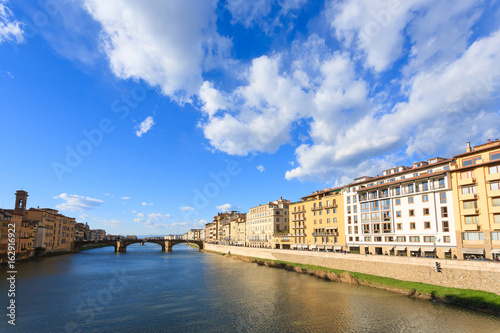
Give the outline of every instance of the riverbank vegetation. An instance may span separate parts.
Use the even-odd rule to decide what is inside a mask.
[[[373,287],[405,295],[411,297],[454,305],[492,314],[500,315],[500,295],[483,291],[445,287],[434,285],[400,280],[367,274],[347,271],[318,266],[267,259],[234,255],[213,251],[204,251],[211,253],[228,256],[234,259],[255,263],[259,265],[289,270],[299,273],[312,275],[322,279],[337,282],[342,282]]]
[[[94,244],[96,245],[91,245],[83,247],[80,248],[79,251],[90,250],[90,249],[99,248],[105,247],[112,246],[111,244]]]

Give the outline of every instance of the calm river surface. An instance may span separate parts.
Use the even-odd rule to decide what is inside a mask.
[[[172,253],[162,253],[158,244],[130,245],[127,253],[115,254],[112,247],[85,251],[78,254],[52,258],[17,265],[16,307],[17,315],[15,328],[7,324],[6,312],[7,300],[6,268],[2,267],[1,298],[3,311],[0,332],[249,332],[491,332],[500,332],[500,318],[481,314],[440,304],[436,304],[366,287],[325,281],[314,277],[239,261],[213,254],[199,252],[185,245],[176,245]]]

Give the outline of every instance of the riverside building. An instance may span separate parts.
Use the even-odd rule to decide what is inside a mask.
[[[247,216],[246,231],[247,245],[251,247],[280,248],[279,242],[276,242],[274,235],[278,233],[288,233],[288,225],[289,227],[288,214],[290,201],[285,199],[279,198],[281,199],[251,208]]]
[[[465,258],[474,257],[495,259],[500,257],[500,143],[498,139],[472,148],[468,142],[465,153],[455,156],[451,168],[452,185],[454,194],[454,207],[457,215],[455,221],[458,252],[458,258]]]
[[[355,179],[353,183],[344,187],[344,207],[347,245],[351,253],[369,253],[383,255],[416,256],[436,256],[442,258],[450,258],[456,254],[456,237],[454,220],[453,201],[449,167],[450,160],[436,157],[425,161],[416,162],[410,167],[400,166],[383,171],[382,176],[372,177],[365,176]]]
[[[293,249],[325,250],[336,251],[343,250],[345,246],[345,238],[344,213],[342,208],[344,203],[343,188],[333,188],[315,192],[309,195],[302,197],[300,202],[290,203],[290,224],[291,228],[290,235],[291,243],[289,248]]]

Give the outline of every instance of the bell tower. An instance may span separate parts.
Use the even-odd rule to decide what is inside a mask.
[[[19,215],[25,215],[28,194],[26,191],[22,190],[18,190],[17,192],[16,190],[16,202],[14,212]]]

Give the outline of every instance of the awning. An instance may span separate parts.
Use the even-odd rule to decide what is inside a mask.
[[[318,247],[315,245],[311,245],[311,249],[315,249]]]
[[[484,249],[480,248],[462,248],[462,254],[474,254],[483,255],[484,253]]]
[[[406,251],[406,246],[397,246],[396,245],[395,250],[400,251]]]
[[[307,245],[303,245],[302,248],[307,249],[308,249],[309,246]]]
[[[437,248],[443,251],[444,252],[450,252],[451,250],[451,248]]]
[[[411,247],[412,246],[408,247],[409,252],[410,251],[414,251],[416,252],[420,251],[420,247],[419,246],[415,246]]]
[[[296,244],[292,244],[290,245],[291,249],[296,249],[297,247],[297,245]]]
[[[335,245],[334,248],[336,250],[342,250],[342,246]]]
[[[335,230],[339,228],[337,227],[326,227],[323,229],[328,230],[333,230],[331,229]]]
[[[500,254],[500,249],[492,249],[491,253],[494,254]]]
[[[326,249],[333,250],[334,246],[330,245],[326,245],[325,248]]]
[[[319,245],[316,247],[320,250],[324,250],[325,248],[325,246],[323,245]]]

